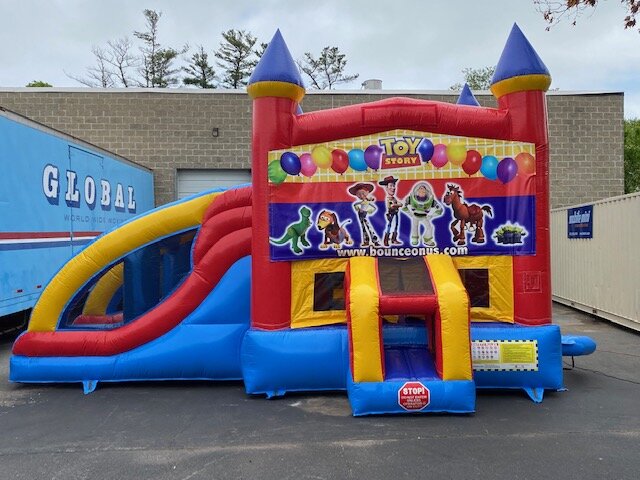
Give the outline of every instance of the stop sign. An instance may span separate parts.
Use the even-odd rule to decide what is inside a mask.
[[[416,411],[421,410],[429,404],[430,400],[430,390],[420,382],[416,381],[411,381],[403,384],[398,391],[398,404],[407,411]]]

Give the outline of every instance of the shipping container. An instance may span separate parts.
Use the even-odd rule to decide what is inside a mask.
[[[0,107],[0,333],[20,321],[35,303],[43,288],[61,266],[100,233],[115,227],[135,215],[154,207],[153,175],[151,170],[90,144]]]
[[[554,300],[630,328],[640,331],[640,256],[638,252],[638,239],[640,235],[640,192],[575,206],[553,209],[551,214],[552,264],[552,291]]]

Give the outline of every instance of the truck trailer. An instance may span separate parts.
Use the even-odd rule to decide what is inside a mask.
[[[153,174],[151,170],[122,157],[8,110],[0,107],[0,333],[18,327],[23,324],[45,285],[61,266],[101,233],[116,227],[132,217],[154,207]]]

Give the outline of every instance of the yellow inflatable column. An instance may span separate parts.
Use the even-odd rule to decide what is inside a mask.
[[[451,257],[447,255],[429,255],[424,257],[429,269],[436,292],[440,319],[442,359],[442,380],[472,380],[472,371],[470,347],[470,325],[469,298]]]
[[[384,374],[382,348],[381,327],[379,313],[379,293],[376,260],[370,257],[357,257],[349,260],[349,295],[347,308],[350,339],[351,366],[354,382],[379,382],[384,380]]]

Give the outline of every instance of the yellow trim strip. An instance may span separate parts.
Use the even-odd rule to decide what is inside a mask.
[[[301,101],[305,94],[305,90],[304,88],[294,84],[286,82],[274,81],[260,81],[247,86],[247,92],[252,99],[263,97],[279,97],[288,98],[298,103]]]
[[[496,98],[500,98],[504,95],[511,93],[525,91],[539,90],[547,92],[551,84],[551,78],[549,75],[541,74],[532,74],[513,77],[502,80],[490,86],[491,91]]]
[[[472,380],[472,372],[470,348],[469,299],[453,261],[449,255],[427,255],[425,259],[431,274],[437,294],[438,307],[440,315],[443,380]]]
[[[95,285],[89,294],[82,310],[82,315],[105,315],[109,303],[118,289],[123,283],[123,276],[124,270],[123,263],[118,263],[106,272]]]
[[[349,294],[349,304],[350,324],[349,324],[352,352],[353,378],[354,382],[378,382],[383,381],[383,361],[381,351],[381,338],[379,314],[379,294],[377,282],[376,261],[374,257],[358,257],[349,260],[350,277]]]
[[[119,260],[126,254],[155,240],[180,231],[195,227],[201,223],[204,212],[211,203],[222,192],[215,192],[153,211],[129,222],[99,238],[66,263],[46,287],[33,310],[27,331],[54,331],[64,308],[70,300],[82,286],[105,267]]]

